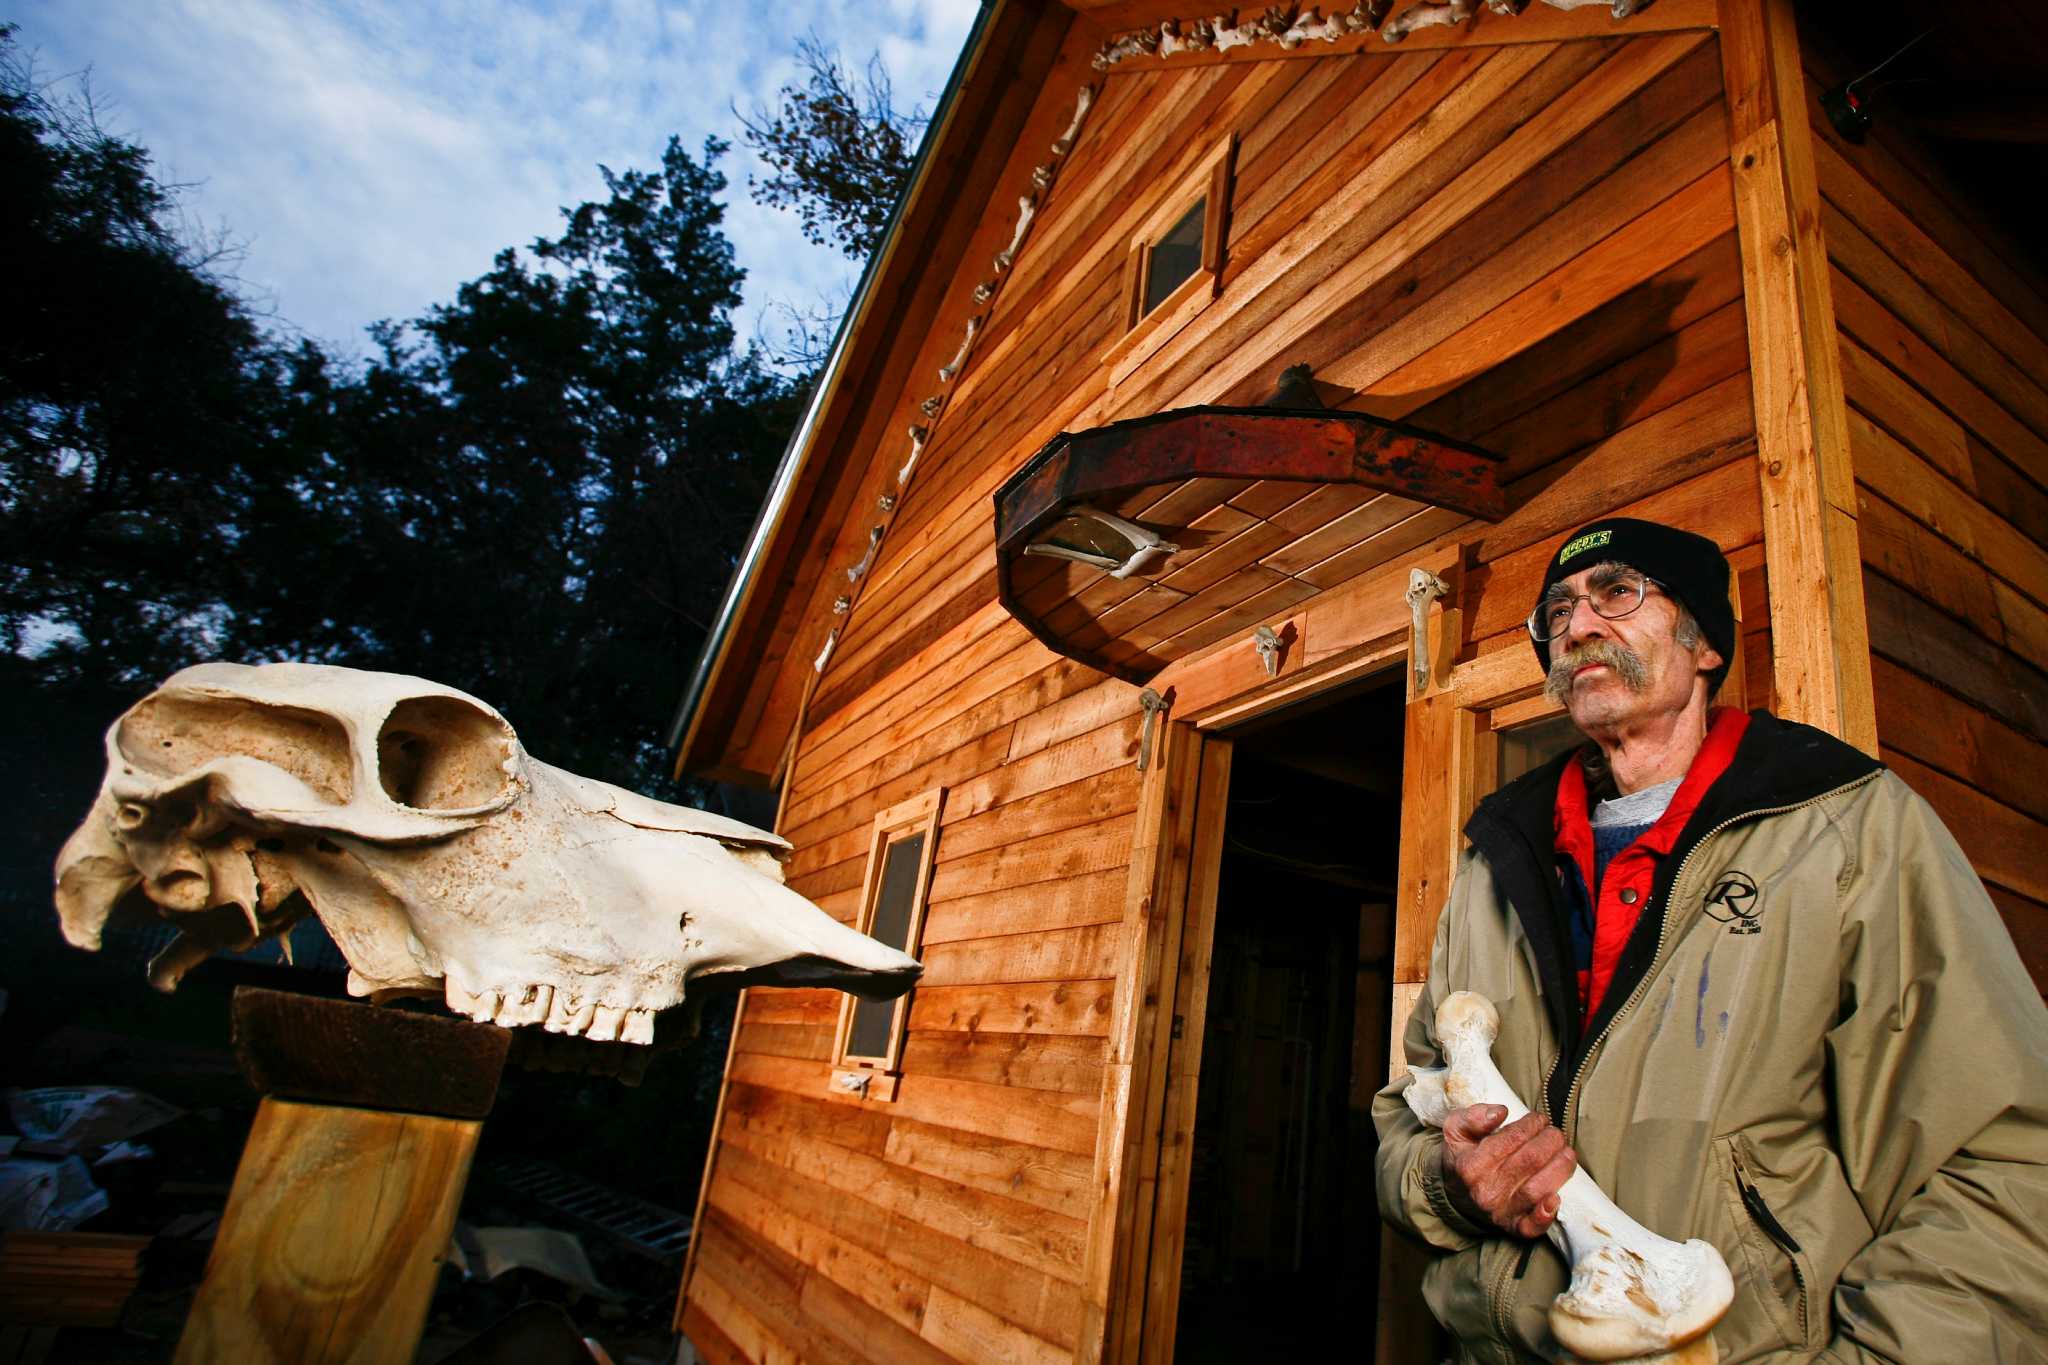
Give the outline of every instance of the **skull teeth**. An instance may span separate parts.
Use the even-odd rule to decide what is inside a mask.
[[[479,1022],[493,1022],[505,1027],[538,1025],[549,1031],[604,1042],[621,1041],[649,1046],[654,1040],[654,1009],[606,1005],[594,1000],[588,1002],[546,983],[511,988],[502,992],[487,990],[473,993],[449,980],[443,984],[449,1009]]]

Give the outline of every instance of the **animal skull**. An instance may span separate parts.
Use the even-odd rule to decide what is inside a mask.
[[[107,773],[90,814],[59,853],[55,897],[66,939],[94,951],[116,906],[153,907],[183,931],[150,965],[150,981],[165,991],[211,953],[281,936],[310,908],[348,959],[350,993],[378,998],[425,993],[472,1018],[610,1041],[652,1042],[655,1013],[682,1002],[693,981],[832,986],[883,999],[902,994],[921,971],[915,960],[838,923],[781,883],[781,838],[725,817],[652,800],[533,760],[501,714],[472,696],[419,678],[317,665],[211,663],[181,671],[113,723],[106,736]]]

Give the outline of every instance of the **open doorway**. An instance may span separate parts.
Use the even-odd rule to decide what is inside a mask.
[[[1301,704],[1232,731],[1229,781],[1191,1150],[1174,1355],[1181,1361],[1206,1362],[1318,1353],[1332,1340],[1373,1341],[1381,1230],[1373,1186],[1372,1096],[1386,1081],[1404,719],[1403,681],[1383,676],[1359,687]]]

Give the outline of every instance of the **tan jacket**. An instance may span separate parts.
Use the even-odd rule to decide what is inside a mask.
[[[1724,1254],[1735,1280],[1735,1302],[1714,1333],[1722,1361],[2048,1362],[2048,1016],[1977,876],[1930,808],[1895,776],[1822,734],[1757,714],[1736,758],[1663,866],[1634,973],[1617,978],[1587,1040],[1562,1005],[1556,942],[1536,840],[1559,764],[1539,771],[1487,802],[1467,830],[1474,840],[1439,923],[1426,990],[1404,1036],[1410,1064],[1442,1065],[1430,1026],[1438,1001],[1462,988],[1490,997],[1503,1018],[1495,1059],[1522,1099],[1559,1123],[1587,1171],[1635,1219],[1668,1238],[1705,1237]],[[1441,1134],[1418,1124],[1400,1097],[1405,1077],[1376,1099],[1379,1199],[1385,1217],[1443,1252],[1425,1275],[1425,1297],[1469,1361],[1520,1361],[1556,1353],[1544,1313],[1568,1275],[1553,1245],[1480,1234],[1449,1205],[1441,1184]]]

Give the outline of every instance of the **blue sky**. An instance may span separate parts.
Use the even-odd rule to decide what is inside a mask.
[[[362,328],[376,319],[414,317],[487,269],[496,250],[557,231],[560,208],[602,195],[598,166],[653,168],[671,132],[695,150],[707,134],[729,139],[726,230],[748,275],[741,336],[777,328],[777,305],[843,305],[859,266],[802,239],[793,215],[753,204],[744,186],[751,163],[730,108],[770,105],[778,87],[795,79],[794,46],[810,30],[857,63],[878,49],[895,82],[898,107],[935,102],[971,26],[976,0],[788,0],[774,6],[683,0],[16,0],[6,11],[44,81],[89,69],[103,125],[149,148],[164,179],[196,183],[184,207],[202,228],[225,228],[247,247],[238,272],[249,292],[291,325],[347,354],[367,354]]]

